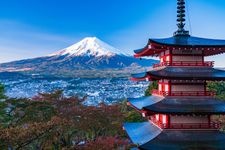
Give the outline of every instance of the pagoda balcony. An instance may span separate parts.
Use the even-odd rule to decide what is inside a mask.
[[[159,122],[152,120],[154,124],[155,124],[162,129],[220,129],[221,127],[221,123],[217,123],[213,122],[209,123],[175,123],[167,124]]]
[[[215,92],[205,91],[174,91],[168,92],[170,91],[164,91],[152,90],[152,94],[154,95],[167,96],[205,96],[214,97],[216,95]]]
[[[214,67],[214,61],[204,61],[206,62],[198,61],[175,61],[171,62],[167,61],[166,62],[162,62],[158,64],[154,64],[153,67],[154,68],[169,66],[185,66],[187,67],[192,66],[207,67]]]

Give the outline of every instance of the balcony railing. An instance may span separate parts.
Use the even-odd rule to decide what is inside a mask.
[[[154,95],[169,96],[207,96],[214,97],[216,95],[215,92],[205,91],[170,91],[172,92],[164,91],[152,90],[152,94]]]
[[[166,66],[194,66],[213,67],[214,65],[214,61],[204,61],[206,62],[198,61],[176,61],[170,62],[166,61],[168,62],[162,62],[158,64],[154,64],[153,67],[154,68]]]
[[[221,123],[217,123],[213,122],[209,123],[177,123],[165,124],[158,122],[152,121],[161,128],[164,129],[220,129],[221,127]]]

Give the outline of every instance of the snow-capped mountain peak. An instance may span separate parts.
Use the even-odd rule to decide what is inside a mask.
[[[142,67],[148,67],[157,62],[156,60],[145,59],[139,60],[141,59],[136,59],[129,55],[123,53],[119,50],[107,44],[95,37],[88,37],[73,45],[69,47],[57,52],[50,55],[36,58],[23,60],[0,64],[0,72],[8,71],[24,71],[34,73],[38,73],[58,75],[70,74],[75,77],[95,77],[100,76],[105,77],[105,75],[115,76],[114,71],[119,71],[118,74],[120,74],[124,71],[126,75],[133,69],[131,68],[139,69]],[[96,70],[106,71],[105,73],[101,72],[96,72]],[[90,71],[94,71],[91,74]],[[112,72],[108,70],[113,70]]]
[[[111,46],[106,43],[95,37],[88,37],[86,38],[85,38],[79,42],[69,47],[52,54],[50,56],[68,55],[69,56],[90,56],[99,57],[104,56],[109,57],[117,55],[126,55],[127,57],[127,54],[123,53],[119,50]]]

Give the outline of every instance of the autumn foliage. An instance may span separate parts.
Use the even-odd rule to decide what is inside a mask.
[[[57,91],[50,94],[40,94],[32,100],[23,99],[19,100],[14,100],[10,99],[0,103],[0,144],[0,149],[73,149],[96,150],[124,149],[128,149],[130,143],[122,129],[122,125],[127,116],[124,114],[124,106],[118,104],[109,106],[104,104],[97,106],[86,106],[82,104],[85,99],[74,97],[67,98],[63,96],[62,91]]]

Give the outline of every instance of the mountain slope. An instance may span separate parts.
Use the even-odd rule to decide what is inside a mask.
[[[139,60],[134,58],[107,44],[103,42],[95,37],[90,38],[86,38],[79,42],[69,47],[44,57],[23,60],[0,64],[0,71],[25,71],[43,73],[61,74],[66,72],[67,73],[73,73],[77,71],[84,70],[122,70],[128,68],[135,68],[148,67],[157,62],[156,60],[146,59]]]

